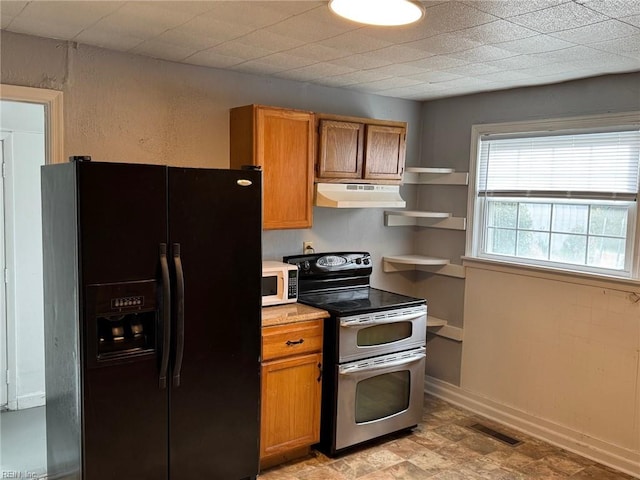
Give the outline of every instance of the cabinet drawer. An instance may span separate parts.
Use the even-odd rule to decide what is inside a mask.
[[[314,320],[305,322],[268,327],[262,328],[262,361],[305,353],[318,352],[322,351],[323,320]]]

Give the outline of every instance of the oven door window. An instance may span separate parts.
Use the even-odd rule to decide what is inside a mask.
[[[359,381],[356,387],[355,406],[355,419],[358,424],[382,419],[407,410],[409,406],[410,396],[410,379],[411,375],[409,370],[403,370],[379,375]]]
[[[356,344],[360,347],[382,345],[399,341],[404,339],[411,338],[413,330],[413,324],[409,321],[402,322],[386,323],[360,329],[357,334]]]

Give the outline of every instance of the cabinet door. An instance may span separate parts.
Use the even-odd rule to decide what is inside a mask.
[[[405,161],[406,128],[397,126],[367,125],[366,132],[365,155],[365,169],[364,178],[373,180],[377,179],[392,180],[401,180]]]
[[[314,118],[313,113],[265,107],[256,107],[255,154],[256,164],[263,167],[263,229],[308,228],[312,226],[313,175],[315,137],[314,136]]]
[[[360,179],[362,175],[363,155],[364,124],[353,122],[330,120],[321,120],[319,131],[319,156],[317,178],[322,179]]]
[[[266,362],[262,366],[261,444],[260,453],[261,458],[285,452],[289,450],[310,445],[319,442],[320,409],[321,399],[321,378],[322,353],[315,353]]]

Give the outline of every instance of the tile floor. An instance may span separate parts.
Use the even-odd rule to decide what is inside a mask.
[[[507,480],[537,479],[544,480],[568,479],[579,480],[624,480],[634,478],[582,457],[545,443],[485,419],[431,396],[426,396],[423,420],[413,431],[399,434],[334,459],[314,451],[308,457],[266,470],[259,475],[258,480],[344,480],[348,479],[369,480],[478,480],[482,479]],[[518,446],[511,446],[468,427],[476,423],[480,423],[522,441]]]

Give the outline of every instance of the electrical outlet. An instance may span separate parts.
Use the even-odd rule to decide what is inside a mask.
[[[303,241],[303,254],[305,254],[314,253],[313,242],[309,241]]]

